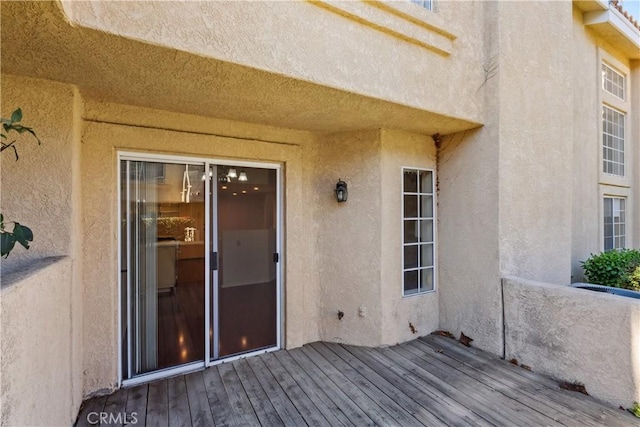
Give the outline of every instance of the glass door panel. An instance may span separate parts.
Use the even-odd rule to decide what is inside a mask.
[[[216,285],[217,305],[213,311],[218,319],[217,330],[218,338],[213,340],[212,356],[218,358],[276,346],[278,342],[277,331],[277,261],[276,257],[277,215],[277,171],[273,169],[251,168],[238,168],[226,166],[217,166],[216,174],[217,182],[217,199],[213,204],[217,208],[212,210],[217,229],[214,235],[218,256],[218,267]]]
[[[123,160],[121,166],[122,222],[121,226],[123,302],[123,331],[126,360],[123,377],[127,378],[204,359],[205,275],[205,164],[186,164]]]

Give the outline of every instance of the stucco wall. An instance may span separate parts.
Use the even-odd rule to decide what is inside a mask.
[[[503,280],[505,320],[505,330],[506,360],[515,358],[518,362],[529,366],[535,371],[547,374],[564,381],[577,381],[583,383],[590,394],[617,406],[630,407],[634,401],[640,400],[640,300],[510,277]]]
[[[436,269],[436,288],[434,292],[402,298],[402,199],[402,188],[403,184],[402,167],[414,167],[434,170],[437,179],[436,162],[436,150],[433,140],[427,136],[382,129],[380,133],[381,141],[381,181],[380,185],[381,201],[381,257],[380,262],[381,272],[381,280],[379,296],[381,307],[381,344],[391,345],[425,335],[437,329],[439,324],[439,308],[438,295],[441,285],[438,279],[438,244],[440,240],[437,236],[434,264]],[[415,327],[416,333],[412,332],[409,322]],[[440,215],[437,207],[435,215]],[[437,217],[435,226],[437,234]]]
[[[499,25],[499,54],[497,59],[499,86],[499,165],[500,270],[502,274],[560,283],[570,283],[572,196],[573,89],[578,87],[572,83],[572,2],[499,2],[497,6]]]
[[[360,18],[381,15],[384,22],[377,29],[363,24],[363,20],[324,6],[332,2],[187,2],[178,6],[170,2],[128,2],[119,4],[107,2],[65,2],[61,3],[69,20],[76,25],[202,56],[245,65],[301,80],[456,117],[465,117],[477,122],[482,120],[482,103],[475,101],[478,95],[475,91],[483,82],[481,41],[475,36],[482,31],[482,22],[476,18],[482,13],[483,2],[438,2],[435,11],[429,12],[417,5],[405,5],[402,9],[409,12],[405,19],[370,4],[352,6],[362,11]],[[398,34],[406,33],[429,38],[450,34],[454,37],[450,56],[439,54],[409,42]],[[449,85],[451,76],[457,76],[461,84]],[[391,67],[372,67],[371,63],[395,65]],[[412,90],[404,90],[410,81]],[[458,102],[462,96],[466,102]]]
[[[23,113],[23,125],[32,127],[43,143],[39,146],[27,133],[20,136],[17,146],[20,159],[16,162],[11,149],[2,153],[2,187],[1,202],[5,219],[15,220],[32,228],[34,235],[34,242],[28,251],[16,248],[7,259],[2,261],[3,267],[7,268],[21,260],[38,258],[43,256],[68,255],[72,252],[73,224],[72,220],[73,204],[72,190],[74,155],[74,109],[77,92],[73,86],[47,81],[2,74],[1,84],[2,96],[2,117],[10,117],[11,112],[21,106]]]
[[[593,253],[600,253],[603,249],[603,225],[602,198],[604,194],[626,196],[629,209],[627,220],[628,237],[626,242],[629,247],[638,247],[638,189],[640,181],[638,177],[638,158],[640,151],[638,131],[640,127],[640,106],[637,100],[640,93],[637,76],[631,62],[621,53],[584,25],[583,12],[574,7],[573,14],[573,50],[572,54],[574,87],[581,89],[573,91],[573,194],[571,274],[572,281],[583,281],[583,270],[580,263],[585,260]],[[620,71],[626,74],[626,69],[631,68],[627,78],[627,86],[631,99],[625,125],[627,130],[626,141],[627,156],[626,161],[626,170],[629,177],[625,180],[620,180],[602,173],[602,103],[608,101],[603,95],[601,65],[604,60],[610,65],[623,67]]]
[[[310,190],[315,208],[313,218],[318,227],[315,237],[315,253],[322,305],[321,318],[321,338],[327,341],[352,343],[362,345],[379,345],[381,341],[380,261],[381,257],[381,171],[380,135],[377,130],[363,132],[343,133],[319,137],[313,169],[306,171],[312,175],[313,185]],[[339,178],[347,182],[349,195],[346,203],[337,203],[333,191]],[[344,312],[344,319],[338,320],[338,311]]]
[[[440,328],[451,332],[458,336],[461,331],[474,339],[474,345],[497,354],[502,353],[502,311],[500,306],[499,233],[499,122],[499,108],[503,99],[498,96],[500,70],[497,65],[497,56],[500,46],[498,34],[498,2],[487,3],[484,11],[485,25],[483,34],[485,67],[487,71],[482,89],[484,93],[483,103],[486,114],[485,126],[481,129],[450,135],[443,138],[438,151],[438,232],[440,237],[438,247],[440,280],[439,297]]]
[[[112,104],[88,102],[86,106],[85,125],[82,137],[82,192],[84,241],[83,254],[90,267],[84,270],[83,279],[85,286],[85,326],[84,331],[85,353],[85,394],[113,388],[117,381],[118,292],[117,287],[117,188],[119,179],[116,175],[117,150],[178,154],[225,159],[233,158],[270,162],[281,162],[284,166],[284,228],[285,326],[286,347],[293,347],[318,339],[317,325],[313,325],[318,307],[313,271],[308,265],[314,256],[312,236],[308,234],[313,208],[307,201],[303,185],[304,166],[300,144],[308,143],[312,138],[308,133],[137,108]]]
[[[73,362],[75,345],[73,341],[72,310],[69,302],[72,297],[72,260],[68,257],[34,260],[27,269],[12,273],[3,272],[0,305],[1,316],[0,327],[1,346],[0,381],[1,385],[0,420],[2,426],[69,425],[74,421],[79,405],[77,390],[72,384],[82,377],[82,370]]]
[[[71,406],[77,410],[82,400],[82,366],[83,354],[82,331],[82,295],[80,250],[82,243],[82,232],[78,226],[81,213],[79,200],[80,190],[79,164],[82,99],[74,86],[48,81],[3,74],[1,79],[2,101],[2,117],[8,117],[14,109],[21,107],[23,112],[23,124],[33,128],[42,142],[40,146],[26,134],[17,143],[19,158],[18,162],[9,150],[2,153],[2,185],[1,204],[5,220],[15,220],[30,227],[35,235],[29,251],[17,245],[8,258],[1,261],[3,280],[6,274],[24,269],[43,257],[66,255],[70,257],[73,265],[70,280],[64,286],[70,286],[67,298],[59,309],[69,310],[71,323],[72,363],[69,367],[72,380]],[[30,300],[24,300],[22,304],[28,304]]]

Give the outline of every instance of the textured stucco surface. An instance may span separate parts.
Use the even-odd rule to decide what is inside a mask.
[[[66,297],[58,310],[68,310],[71,324],[67,339],[71,342],[72,364],[61,367],[71,376],[70,406],[77,411],[82,401],[82,372],[83,354],[82,331],[82,300],[83,290],[81,282],[82,263],[79,254],[82,243],[82,231],[80,227],[80,171],[79,162],[82,101],[75,86],[48,81],[2,74],[2,117],[8,117],[14,109],[21,107],[23,112],[23,124],[33,128],[42,142],[40,146],[26,135],[20,138],[18,148],[20,159],[16,162],[11,152],[7,151],[2,154],[2,183],[1,206],[6,219],[15,220],[30,227],[35,235],[29,251],[17,246],[8,258],[1,261],[3,280],[7,273],[20,271],[43,257],[60,256],[69,256],[72,262],[71,273],[68,283],[64,283]],[[21,307],[30,306],[29,294],[23,293]],[[42,387],[48,387],[52,384],[43,383]]]
[[[33,128],[42,142],[40,146],[27,134],[20,135],[17,147],[20,158],[17,162],[11,151],[2,152],[2,184],[1,205],[6,219],[15,220],[30,227],[34,234],[34,242],[28,251],[18,246],[6,260],[1,260],[4,269],[25,259],[33,259],[45,256],[68,255],[72,252],[72,215],[73,205],[72,194],[74,138],[74,98],[78,95],[73,86],[46,81],[7,75],[2,75],[2,117],[10,117],[11,112],[20,107],[23,112],[23,124]]]
[[[0,404],[0,422],[2,426],[53,425],[70,425],[74,421],[79,405],[72,383],[83,375],[81,369],[73,369],[72,314],[70,305],[72,274],[72,259],[67,257],[32,262],[28,274],[13,274],[10,281],[4,278],[0,303],[1,371],[0,389],[2,397]]]
[[[2,73],[25,75],[70,83],[78,87],[84,98],[288,128],[328,132],[389,127],[428,133],[458,131],[478,126],[480,119],[475,90],[481,86],[482,68],[476,61],[476,40],[467,36],[456,51],[455,59],[449,59],[381,33],[305,2],[181,2],[178,7],[176,2],[78,2],[68,7],[95,8],[96,18],[115,26],[106,32],[70,25],[58,2],[4,2],[2,6]],[[446,84],[447,75],[463,73],[469,83],[457,88]],[[461,11],[471,29],[481,24],[473,20],[475,7]],[[287,71],[260,66],[264,57],[285,67]],[[220,57],[204,56],[200,49],[205,48],[228,52]],[[188,46],[169,47],[161,38],[188,42]],[[394,63],[395,67],[384,67],[384,81],[374,63]],[[422,92],[411,97],[422,102],[415,105],[397,95]],[[248,65],[236,57],[234,53],[254,56]],[[147,28],[149,37],[136,37],[137,28]],[[408,83],[413,85],[411,92],[399,90]],[[335,25],[336,33],[327,30],[325,25]],[[464,103],[456,102],[461,95],[467,99]],[[213,36],[219,30],[226,33]]]
[[[482,61],[478,54],[481,50],[473,32],[481,23],[475,19],[482,9],[482,3],[440,2],[437,14],[427,13],[415,4],[410,6],[422,20],[457,36],[452,57],[445,57],[393,36],[404,31],[428,37],[443,37],[437,31],[418,26],[372,5],[360,4],[361,15],[379,14],[387,17],[383,26],[391,28],[389,32],[380,31],[306,1],[290,2],[272,2],[196,1],[177,4],[173,2],[61,2],[65,12],[73,24],[203,56],[257,68],[323,85],[457,117],[467,117],[479,123],[482,116],[481,106],[469,99],[478,95],[468,88],[478,88],[482,82]],[[452,73],[470,84],[457,87],[449,86],[449,77]],[[409,91],[403,90],[409,82],[417,83]],[[394,67],[376,67],[371,64],[392,64]],[[467,102],[459,102],[459,96],[467,97]]]
[[[439,310],[438,297],[441,288],[447,286],[437,280],[438,265],[437,248],[434,263],[436,270],[436,292],[402,298],[402,211],[402,167],[411,167],[436,170],[436,149],[433,141],[430,137],[403,132],[383,129],[380,133],[381,143],[381,240],[381,280],[379,296],[381,303],[381,344],[391,345],[413,339],[417,336],[426,335],[437,329],[439,324]],[[417,331],[413,334],[408,323],[413,325]]]
[[[227,159],[234,158],[283,164],[285,201],[283,222],[285,227],[283,268],[285,283],[285,346],[293,347],[318,339],[317,329],[309,319],[316,320],[317,302],[312,272],[308,265],[314,255],[309,233],[312,207],[305,199],[306,195],[303,190],[303,171],[302,150],[299,146],[286,140],[297,139],[300,145],[310,140],[309,134],[264,127],[262,136],[258,126],[250,127],[251,134],[242,140],[213,135],[212,124],[208,119],[128,107],[98,103],[87,103],[86,120],[82,138],[82,193],[84,241],[83,254],[90,266],[84,270],[83,279],[85,290],[84,309],[85,375],[84,394],[115,387],[117,380],[117,329],[118,309],[117,250],[118,232],[116,215],[118,178],[116,172],[118,150],[189,155],[215,159]],[[191,129],[181,132],[100,122],[100,117],[109,117],[110,121],[153,123],[157,118],[162,121],[154,126]],[[244,133],[244,124],[222,121],[217,131],[217,135],[227,132],[238,139]],[[251,139],[281,139],[281,143],[260,141]]]
[[[499,2],[497,9],[499,22],[498,91],[500,102],[497,113],[499,117],[499,188],[500,264],[501,274],[565,284],[570,282],[572,191],[572,155],[573,121],[572,42],[572,2]]]
[[[380,286],[381,240],[381,204],[380,183],[381,142],[378,130],[359,133],[336,134],[320,138],[316,152],[311,193],[314,198],[314,221],[317,225],[316,244],[317,269],[322,303],[321,320],[321,339],[334,342],[351,342],[363,345],[379,345],[382,339]],[[348,184],[349,196],[346,203],[336,203],[333,190],[339,178]],[[338,320],[338,311],[344,312],[344,319]],[[359,315],[364,309],[364,316]]]
[[[518,362],[529,366],[535,371],[547,374],[564,381],[580,381],[591,395],[617,406],[629,407],[640,398],[640,300],[516,278],[505,278],[503,282],[505,309],[505,328],[506,360],[515,358]]]

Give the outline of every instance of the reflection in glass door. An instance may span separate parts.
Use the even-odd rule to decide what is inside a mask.
[[[205,197],[204,164],[185,164],[122,160],[121,164],[122,236],[122,295],[126,296],[123,305],[122,337],[126,337],[123,344],[125,361],[122,378],[129,378],[150,372],[204,360],[205,278]]]
[[[269,168],[214,165],[209,162],[158,155],[148,157],[134,154],[122,154],[120,162],[120,252],[121,337],[122,379],[130,384],[203,367],[223,358],[278,348],[280,341],[280,301],[278,268],[279,180],[277,164]]]
[[[214,175],[217,179],[212,211],[214,228],[213,237],[217,254],[218,269],[212,296],[212,323],[214,327],[211,354],[214,359],[278,346],[278,318],[277,265],[278,261],[277,246],[277,170],[250,167],[218,166]]]

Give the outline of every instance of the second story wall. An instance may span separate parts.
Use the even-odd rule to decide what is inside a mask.
[[[482,121],[482,90],[486,67],[482,43],[484,2],[435,2],[434,10],[430,11],[410,2],[352,2],[308,1],[282,2],[64,2],[62,7],[72,24],[198,55],[256,68],[296,79],[442,114],[478,122]]]

